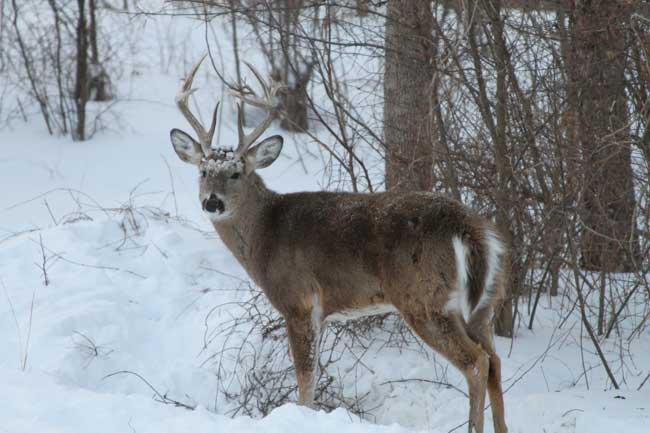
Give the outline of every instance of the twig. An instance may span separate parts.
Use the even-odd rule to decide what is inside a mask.
[[[41,264],[34,262],[34,265],[38,267],[41,271],[43,276],[43,281],[45,286],[48,286],[50,282],[47,271],[48,267],[47,262],[48,262],[48,258],[45,252],[45,248],[43,242],[42,235],[43,234],[39,233],[39,243],[41,254]]]
[[[162,158],[166,166],[168,172],[171,188],[171,192],[173,200],[175,213],[175,215],[177,218],[179,214],[178,210],[178,206],[177,202],[175,189],[174,180],[170,166],[167,160],[164,155],[161,154],[161,158]]]
[[[637,390],[638,391],[642,390],[641,389],[650,378],[650,373],[648,373],[648,374],[638,387]]]
[[[396,383],[417,382],[421,382],[435,384],[449,389],[453,389],[457,391],[466,397],[469,398],[468,394],[461,389],[449,383],[440,381],[418,378],[409,378],[407,379],[403,379],[386,381],[379,384],[380,385],[384,385]]]
[[[143,377],[138,373],[126,370],[122,370],[106,375],[101,379],[104,380],[117,375],[123,374],[127,374],[134,375],[147,385],[155,394],[154,400],[158,401],[164,404],[168,404],[173,405],[176,407],[181,407],[188,410],[194,410],[195,407],[168,397],[166,393],[162,394],[154,387]]]

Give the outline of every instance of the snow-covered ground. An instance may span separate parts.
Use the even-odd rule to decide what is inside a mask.
[[[186,125],[172,103],[181,76],[204,49],[200,24],[161,17],[130,21],[144,57],[125,66],[126,74],[118,89],[125,100],[114,108],[119,117],[89,142],[78,143],[48,136],[37,118],[0,129],[0,299],[0,383],[3,389],[0,407],[0,432],[180,432],[184,431],[271,432],[399,432],[410,431],[447,432],[466,421],[468,404],[461,376],[441,358],[417,346],[404,348],[372,346],[361,353],[364,368],[348,369],[357,359],[341,359],[340,375],[349,394],[365,395],[366,420],[339,409],[326,414],[287,403],[264,418],[227,417],[232,407],[220,392],[214,364],[207,361],[218,340],[205,347],[205,332],[239,313],[234,303],[250,295],[242,286],[247,277],[212,231],[199,209],[195,169],[177,160],[168,139],[169,128]],[[623,389],[613,390],[590,342],[569,299],[554,299],[552,309],[544,296],[532,332],[525,329],[525,314],[514,341],[496,338],[497,349],[502,358],[507,423],[511,432],[639,433],[648,431],[650,420],[650,384],[636,391],[650,370],[650,334],[646,331],[630,340],[614,338],[601,344]],[[320,152],[305,137],[284,134],[286,141],[282,159],[260,173],[271,188],[281,191],[317,190],[323,176]],[[223,109],[221,143],[235,139],[232,107]],[[209,101],[222,91],[202,74],[199,101]],[[171,55],[159,40],[162,31],[177,44]],[[185,60],[169,66],[161,60],[175,56]],[[219,55],[227,62],[231,56],[225,43]],[[233,360],[225,360],[220,368],[234,370]],[[442,379],[458,389],[431,384]],[[492,432],[491,416],[486,417],[486,432]],[[194,407],[192,411],[162,400]]]

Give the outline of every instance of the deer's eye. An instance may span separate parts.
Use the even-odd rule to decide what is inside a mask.
[[[206,170],[201,170],[201,177],[205,178],[207,175],[207,174]]]
[[[240,176],[241,175],[237,172],[233,173],[230,177],[230,179],[238,179]]]

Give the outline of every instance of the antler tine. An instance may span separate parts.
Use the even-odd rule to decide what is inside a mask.
[[[277,105],[274,99],[280,89],[285,87],[271,80],[270,84],[266,83],[259,72],[248,62],[244,62],[254,75],[261,87],[263,92],[263,97],[261,100],[251,89],[247,87],[248,92],[244,93],[244,88],[232,93],[244,103],[267,110],[267,114],[264,120],[249,134],[245,134],[243,129],[242,114],[243,107],[238,103],[238,126],[239,142],[236,153],[240,157],[259,137],[271,124],[277,113]],[[250,98],[245,95],[252,94],[255,98]]]
[[[258,70],[248,62],[244,61],[244,62],[254,75],[259,84],[262,89],[264,96],[263,100],[247,98],[243,92],[236,92],[236,94],[240,99],[249,104],[261,108],[271,107],[276,108],[276,105],[273,100],[279,91],[280,90],[286,87],[286,86],[271,79],[269,84],[264,80]],[[249,93],[257,97],[254,92],[247,85],[246,88],[251,91]]]
[[[218,101],[215,105],[212,116],[210,129],[208,130],[207,137],[207,148],[208,152],[211,152],[211,146],[215,131],[216,128],[217,116],[220,105],[220,101]]]
[[[270,96],[269,91],[269,87],[255,67],[249,63],[245,61],[246,66],[248,67],[255,76],[258,82],[262,88],[266,97]]]
[[[237,103],[237,116],[238,138],[238,143],[241,143],[245,141],[245,135],[243,123],[243,109],[242,105],[243,104]],[[239,150],[239,145],[238,148]]]
[[[212,141],[216,127],[216,123],[219,106],[219,102],[216,103],[212,116],[210,129],[206,131],[202,124],[198,120],[191,112],[189,108],[188,101],[189,96],[197,90],[192,88],[193,81],[198,70],[203,60],[207,57],[207,53],[199,59],[185,79],[183,84],[176,97],[176,104],[181,112],[190,124],[196,133],[204,155],[206,156],[210,154]]]

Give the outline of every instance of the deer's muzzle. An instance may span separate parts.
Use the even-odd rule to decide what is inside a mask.
[[[204,200],[202,203],[203,210],[212,213],[216,212],[223,213],[225,209],[225,205],[223,201],[217,198],[215,194],[211,194],[209,198]]]

